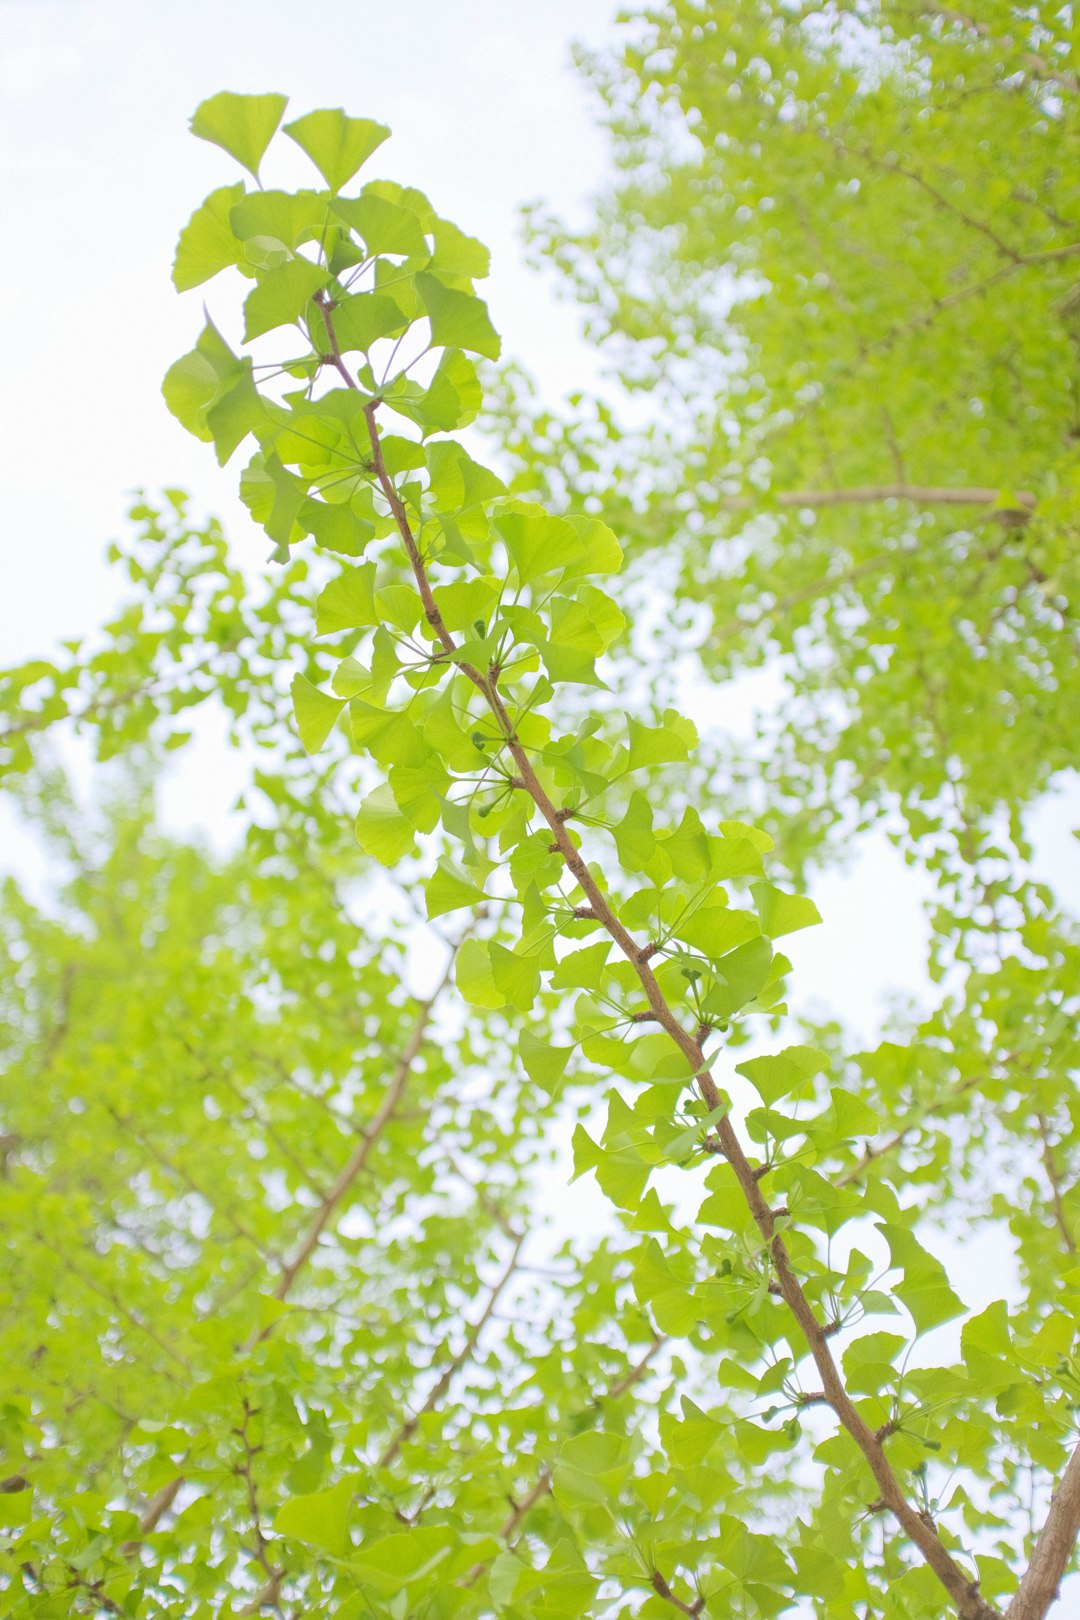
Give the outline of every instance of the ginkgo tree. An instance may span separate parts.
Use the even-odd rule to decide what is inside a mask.
[[[389,132],[333,109],[286,121],[284,97],[220,94],[201,104],[191,126],[250,175],[214,191],[181,231],[173,278],[182,292],[227,274],[199,338],[164,380],[168,408],[225,463],[245,450],[240,493],[274,546],[271,572],[256,590],[231,569],[219,530],[190,523],[182,499],[140,509],[127,565],[134,597],[101,647],[22,667],[8,682],[10,775],[42,820],[64,879],[51,903],[7,894],[4,1034],[15,1082],[4,1120],[7,1363],[4,1598],[13,1614],[476,1616],[743,1614],[1041,1616],[1051,1608],[1080,1526],[1074,1245],[1038,1270],[1024,1308],[997,1303],[962,1322],[958,1358],[934,1366],[921,1339],[965,1311],[941,1264],[920,1240],[921,1184],[903,1149],[942,1101],[933,1083],[945,1040],[848,1059],[785,1030],[783,938],[818,919],[769,858],[773,840],[702,787],[694,725],[680,714],[612,702],[630,603],[618,593],[623,551],[595,498],[560,512],[511,491],[460,439],[483,405],[477,360],[497,360],[500,343],[476,289],[488,255],[411,188],[357,177]],[[246,846],[227,862],[155,834],[140,799],[162,748],[183,746],[189,708],[219,700],[252,760]],[[72,722],[122,773],[112,808],[84,840],[40,745]],[[611,1207],[609,1232],[546,1244],[536,1188],[571,1133],[575,1173],[594,1176]],[[446,939],[438,987],[410,996],[409,903]],[[949,1078],[954,1091],[998,1088],[994,989],[966,1010],[989,1047],[986,1070]],[[310,189],[273,190],[266,154],[281,132],[312,159]],[[1074,972],[1077,947],[1062,932],[1035,943]],[[1043,1046],[1011,1030],[1037,1085]],[[242,340],[223,337],[243,296]]]

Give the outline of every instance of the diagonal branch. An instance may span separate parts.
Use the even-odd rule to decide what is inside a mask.
[[[1011,37],[996,35],[990,27],[976,17],[939,3],[935,0],[924,0],[931,10],[939,16],[973,32],[980,38],[989,42],[997,55],[1015,46]],[[1023,52],[1023,58],[1034,78],[1042,82],[1053,85],[1074,95],[1080,94],[1080,80],[1077,75],[1066,70],[1057,69],[1040,54],[1032,50]]]
[[[378,1466],[386,1467],[394,1460],[400,1449],[414,1434],[422,1418],[435,1409],[448,1389],[455,1375],[472,1355],[484,1328],[489,1320],[501,1295],[517,1270],[520,1253],[526,1236],[522,1233],[517,1238],[506,1266],[490,1290],[482,1313],[469,1329],[462,1347],[447,1365],[420,1408],[401,1425],[378,1458]]]
[[[413,1064],[423,1045],[436,1000],[442,994],[450,980],[459,940],[453,947],[443,976],[430,996],[422,1003],[408,1043],[399,1058],[382,1103],[363,1133],[362,1140],[341,1171],[314,1216],[294,1256],[284,1268],[273,1292],[273,1297],[284,1301],[317,1246],[319,1238],[351,1186],[366,1164],[374,1147],[392,1120],[401,1101]],[[146,1506],[140,1519],[140,1532],[143,1537],[151,1533],[172,1505],[185,1480],[179,1476],[159,1490]],[[248,1351],[273,1331],[272,1321],[259,1332],[253,1331],[245,1345]],[[129,1556],[137,1551],[141,1543],[133,1541],[126,1544],[124,1550]]]
[[[1080,1529],[1080,1445],[1073,1452],[1052,1499],[1046,1520],[1037,1538],[1032,1556],[1014,1597],[1003,1620],[1042,1620],[1059,1595],[1060,1583],[1072,1556]]]
[[[316,1211],[294,1255],[284,1267],[273,1292],[273,1298],[284,1300],[289,1296],[298,1276],[314,1253],[319,1240],[350,1188],[364,1169],[375,1147],[398,1109],[414,1063],[425,1041],[435,1001],[449,981],[453,960],[452,954],[450,964],[433,994],[422,1003],[408,1043],[402,1052],[378,1110],[364,1130],[359,1144],[344,1165]],[[265,1337],[270,1328],[265,1328],[258,1337]]]
[[[1076,1255],[1077,1245],[1065,1213],[1060,1176],[1053,1153],[1047,1118],[1040,1112],[1036,1117],[1042,1148],[1042,1159],[1050,1189],[1055,1220],[1064,1244],[1070,1255]]]
[[[509,1546],[522,1524],[534,1507],[550,1493],[553,1485],[553,1466],[549,1463],[543,1466],[538,1477],[524,1497],[513,1503],[511,1511],[498,1531],[499,1538]],[[650,1345],[638,1362],[612,1383],[604,1393],[593,1398],[589,1407],[600,1406],[605,1400],[614,1400],[626,1393],[644,1378],[654,1357],[667,1342],[666,1335],[655,1333]],[[462,1586],[472,1586],[483,1573],[488,1561],[480,1561],[459,1581]]]
[[[498,689],[494,672],[486,676],[459,658],[458,649],[440,614],[408,516],[386,467],[376,421],[377,399],[364,406],[371,439],[373,471],[393,516],[415,577],[427,621],[444,649],[487,702],[523,785],[552,833],[553,842],[596,917],[631,964],[655,1018],[686,1059],[708,1111],[721,1114],[716,1133],[722,1152],[731,1166],[746,1203],[770,1253],[779,1292],[794,1317],[817,1368],[827,1401],[862,1453],[874,1477],[882,1503],[888,1508],[940,1581],[963,1620],[995,1620],[997,1613],[978,1593],[978,1585],[951,1556],[932,1524],[906,1499],[879,1438],[865,1422],[849,1396],[828,1344],[826,1325],[818,1320],[793,1268],[773,1210],[769,1207],[728,1115],[697,1035],[683,1027],[664,995],[649,964],[648,954],[625,928],[573,842],[565,822],[537,776],[530,757],[521,744]]]

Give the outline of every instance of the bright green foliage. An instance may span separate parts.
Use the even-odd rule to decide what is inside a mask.
[[[525,466],[523,482],[596,495],[643,569],[680,575],[678,598],[707,609],[700,656],[715,680],[770,662],[788,688],[748,769],[761,806],[796,861],[850,839],[852,797],[867,819],[887,816],[917,858],[954,885],[992,880],[992,849],[1007,831],[1023,855],[1018,813],[1080,754],[1075,605],[1080,551],[1078,110],[1075,25],[1069,8],[990,1],[955,8],[877,0],[815,8],[768,0],[679,0],[629,24],[622,51],[584,64],[601,96],[620,176],[589,231],[571,237],[537,215],[534,235],[571,283],[622,382],[649,397],[648,430],[623,434],[603,408],[590,435],[525,411],[506,433]]]
[[[1075,1062],[1076,943],[1036,891],[1025,893],[1024,952],[979,965],[911,1043],[844,1060],[833,1033],[782,1028],[788,961],[774,942],[818,920],[772,858],[772,838],[702,786],[710,757],[677,710],[614,695],[632,609],[619,537],[597,515],[524,500],[456,438],[483,403],[473,356],[495,358],[499,343],[476,287],[488,257],[414,190],[374,180],[343,196],[382,128],[330,111],[288,124],[330,189],[216,191],[180,236],[178,287],[234,266],[248,279],[243,356],[211,324],[165,379],[168,407],[226,463],[242,450],[241,493],[284,566],[257,590],[230,575],[218,538],[142,513],[160,567],[128,566],[140,596],[112,634],[144,674],[132,693],[106,652],[16,672],[7,740],[31,796],[45,781],[31,744],[68,713],[146,772],[144,743],[171,745],[185,655],[202,660],[188,700],[219,693],[242,745],[269,743],[253,775],[246,848],[227,862],[161,839],[129,805],[85,848],[55,814],[56,894],[38,906],[12,888],[5,909],[10,1172],[0,1184],[12,1284],[4,1330],[14,1521],[0,1580],[13,1615],[258,1613],[364,1618],[795,1615],[992,1618],[1026,1565],[1023,1511],[1061,1475],[1076,1422],[1076,1200],[1061,1143],[1060,1079]],[[1017,1147],[1009,1211],[1028,1287],[1022,1301],[970,1314],[921,1217],[954,1173],[964,1192],[1004,1129]],[[552,1248],[535,1214],[538,1176],[565,1181],[565,1150],[608,1200],[610,1229]],[[218,96],[193,125],[260,175],[281,99]],[[409,997],[397,885],[426,922],[449,917],[458,941],[435,996]],[[192,582],[169,595],[169,567]]]

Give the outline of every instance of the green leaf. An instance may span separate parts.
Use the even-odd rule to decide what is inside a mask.
[[[362,237],[369,255],[378,254],[412,257],[427,257],[428,249],[422,222],[412,210],[382,195],[371,187],[366,187],[358,199],[336,199],[333,204],[334,211]]]
[[[491,323],[486,303],[473,295],[448,287],[435,276],[419,271],[414,280],[430,321],[433,345],[476,353],[492,360],[498,359],[501,351],[500,339]]]
[[[708,1015],[722,1019],[728,1018],[755,999],[768,981],[773,961],[772,947],[766,939],[754,939],[730,952],[712,965],[715,982],[705,1000],[705,1009]]]
[[[242,249],[234,234],[230,221],[231,210],[244,194],[243,181],[234,185],[213,191],[192,215],[188,223],[181,231],[175,255],[172,274],[173,283],[179,291],[189,290],[239,262]]]
[[[356,819],[355,830],[357,841],[364,850],[382,865],[393,866],[407,853],[415,853],[413,827],[401,812],[388,784],[382,784],[364,798]]]
[[[674,928],[675,937],[696,949],[709,959],[715,960],[760,934],[760,928],[757,919],[749,913],[729,907],[721,890],[708,903],[698,906],[678,921]]]
[[[207,320],[194,348],[171,365],[163,381],[162,390],[168,408],[187,430],[200,439],[210,441],[215,437],[206,417],[209,409],[245,378],[250,378],[251,363],[236,356],[211,321]]]
[[[357,748],[367,751],[381,765],[423,766],[429,762],[429,751],[408,710],[388,709],[356,697],[350,704],[350,718],[353,741]]]
[[[464,941],[458,951],[455,964],[455,982],[465,1001],[473,1006],[491,1009],[500,1009],[505,1005],[506,997],[495,984],[489,946],[487,942],[470,937]]]
[[[602,574],[612,574],[620,571],[623,564],[623,553],[614,533],[609,526],[594,517],[570,514],[568,520],[578,536],[581,548],[580,555],[571,567],[574,575]]]
[[[279,124],[287,105],[287,97],[275,94],[245,95],[229,92],[222,92],[202,101],[193,115],[190,125],[193,134],[223,148],[255,176],[263,155]]]
[[[374,524],[355,512],[351,504],[331,504],[309,497],[303,501],[298,510],[298,521],[322,549],[344,555],[359,556],[375,532]]]
[[[511,564],[517,571],[519,581],[523,584],[564,566],[580,555],[581,543],[572,525],[565,519],[550,515],[537,502],[513,501],[501,506],[494,517],[495,528],[505,543]]]
[[[373,561],[354,568],[346,568],[320,592],[316,604],[316,635],[331,634],[349,629],[361,629],[377,625],[381,621],[375,606],[374,593],[376,566]]]
[[[301,742],[308,754],[317,753],[323,746],[344,706],[343,699],[328,696],[317,688],[300,672],[293,676],[291,687],[294,713]]]
[[[900,1302],[910,1314],[918,1332],[922,1333],[963,1313],[964,1305],[950,1287],[944,1265],[924,1249],[911,1231],[905,1227],[885,1222],[877,1222],[878,1228],[888,1241],[893,1265],[903,1271],[903,1283],[897,1291]]]
[[[294,1496],[282,1504],[275,1517],[274,1528],[280,1534],[319,1548],[336,1557],[343,1557],[349,1545],[348,1516],[355,1489],[353,1479],[347,1476],[328,1489],[304,1495]]]
[[[284,126],[285,133],[305,151],[333,191],[339,191],[390,135],[388,127],[368,119],[348,117],[342,109],[322,109],[303,116]]]
[[[588,989],[598,988],[603,977],[604,967],[613,945],[609,938],[570,953],[562,958],[557,965],[551,979],[551,987],[555,989],[583,988]]]
[[[489,949],[493,982],[507,1004],[523,1012],[528,1011],[532,1006],[536,996],[539,980],[539,963],[535,956],[521,955],[504,947],[493,941]]]
[[[0,1491],[0,1532],[7,1531],[21,1530],[31,1523],[33,1516],[33,1492],[29,1487],[16,1491]],[[9,1548],[4,1548],[7,1553]]]
[[[557,1046],[528,1030],[523,1030],[518,1039],[518,1051],[523,1065],[530,1079],[544,1091],[552,1095],[556,1092],[565,1073],[573,1048]]]
[[[687,1333],[698,1321],[702,1313],[693,1288],[675,1272],[655,1238],[650,1237],[641,1245],[632,1275],[634,1291],[639,1300],[650,1307],[656,1324],[663,1332],[681,1335]]]
[[[736,1065],[736,1071],[750,1080],[766,1105],[770,1107],[777,1101],[799,1087],[808,1079],[828,1068],[829,1060],[825,1053],[809,1045],[793,1045],[772,1056],[761,1056]]]
[[[407,329],[409,322],[398,304],[387,293],[365,292],[348,296],[336,302],[332,317],[338,347],[344,353],[356,350],[366,352],[380,339],[398,336]]]
[[[726,1433],[726,1427],[718,1423],[684,1394],[681,1401],[682,1420],[676,1420],[672,1414],[665,1412],[660,1415],[660,1433],[664,1449],[670,1459],[681,1467],[694,1467],[701,1464]]]
[[[312,191],[290,192],[262,189],[245,193],[232,209],[230,223],[234,235],[246,244],[246,256],[253,266],[267,269],[291,256],[306,241],[321,242],[326,232],[328,213],[326,195]]]
[[[658,847],[671,863],[671,868],[676,877],[688,882],[698,883],[709,874],[711,862],[710,840],[703,827],[698,812],[691,806],[687,806],[677,829],[658,841]]]
[[[258,283],[248,296],[244,304],[245,320],[245,342],[250,342],[255,338],[281,325],[290,324],[297,320],[315,292],[324,287],[330,279],[329,271],[299,256],[260,274]]]
[[[444,858],[437,865],[435,872],[427,882],[425,890],[427,914],[429,921],[458,909],[475,906],[487,898],[484,890],[465,875],[456,871]]]
[[[474,363],[458,349],[448,349],[443,352],[428,388],[407,400],[399,398],[390,401],[394,409],[415,422],[425,433],[454,431],[470,424],[479,413],[483,399],[483,393]]]
[[[627,717],[628,741],[628,757],[626,769],[630,771],[666,763],[682,763],[688,761],[690,750],[696,741],[696,734],[691,724],[669,709],[665,714],[663,727],[651,727],[631,716]]]
[[[762,933],[773,939],[821,922],[821,916],[813,900],[800,895],[786,893],[767,883],[758,883],[750,886],[761,921]]]
[[[629,871],[639,872],[644,869],[655,851],[656,843],[652,828],[653,821],[651,806],[643,793],[636,791],[632,795],[623,818],[612,830],[620,862]]]

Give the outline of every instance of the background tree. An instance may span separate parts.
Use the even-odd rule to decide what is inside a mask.
[[[786,964],[769,941],[814,920],[813,907],[766,877],[767,835],[719,815],[691,727],[670,710],[656,726],[592,697],[625,619],[594,580],[619,570],[621,551],[606,524],[517,500],[453,438],[482,403],[470,353],[495,358],[498,344],[473,285],[486,257],[413,191],[351,179],[385,131],[323,112],[289,125],[329,189],[215,192],[182,233],[175,278],[183,288],[231,267],[249,279],[245,338],[275,358],[253,372],[210,326],[166,382],[170,406],[223,457],[256,438],[242,487],[285,567],[262,596],[230,575],[218,536],[150,513],[132,572],[140,596],[103,653],[17,671],[8,741],[35,791],[34,743],[69,705],[100,744],[133,759],[177,739],[188,702],[220,691],[241,738],[277,743],[253,775],[249,848],[227,867],[112,818],[106,858],[59,840],[73,879],[50,916],[11,896],[12,1200],[13,1530],[8,1592],[17,1613],[270,1611],[361,1615],[758,1613],[1045,1614],[1080,1520],[1078,1465],[1063,1471],[1075,1418],[1072,1182],[1051,1122],[1070,1065],[1076,944],[1044,893],[1023,889],[1024,935],[996,918],[993,957],[975,959],[959,861],[940,867],[959,897],[940,932],[963,971],[910,1050],[893,1044],[848,1065],[804,1044],[748,1059],[753,1024],[778,1025]],[[955,1365],[922,1366],[912,1344],[963,1307],[916,1233],[924,1202],[992,1217],[981,1186],[996,1145],[1006,1148],[1027,1297],[967,1320]],[[405,1005],[399,929],[370,941],[356,923],[385,889],[340,835],[355,804],[360,846],[425,897],[428,917],[474,915],[454,973],[469,1016]],[[611,1076],[602,1139],[578,1127],[574,1151],[620,1212],[610,1242],[570,1244],[540,1285],[521,1270],[543,1244],[530,1215],[538,1161]],[[283,100],[219,96],[198,110],[194,127],[257,174]],[[317,764],[283,742],[282,678],[295,669],[295,725]],[[80,1337],[77,1397],[64,1327],[97,1313],[98,1357]],[[782,850],[794,871],[814,846],[801,828]],[[635,547],[655,537],[612,496]],[[1046,1487],[1062,1479],[1041,1535]]]

